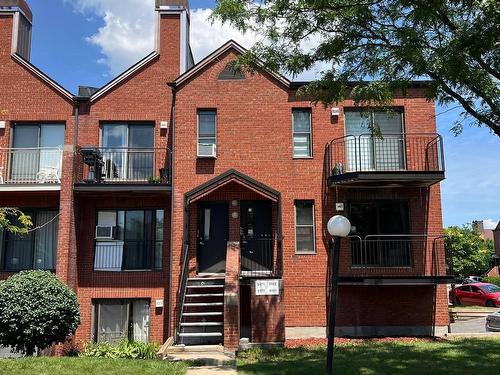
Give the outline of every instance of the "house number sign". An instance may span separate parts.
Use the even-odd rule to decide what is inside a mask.
[[[258,295],[262,296],[267,295],[280,295],[279,280],[256,280],[255,283],[255,294]]]

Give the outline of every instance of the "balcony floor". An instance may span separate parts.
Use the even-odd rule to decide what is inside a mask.
[[[0,192],[23,192],[44,191],[61,191],[61,185],[53,183],[5,183],[0,185]]]
[[[78,183],[74,185],[74,190],[80,192],[163,192],[170,193],[172,190],[172,186],[169,184],[161,184],[139,183],[130,182],[128,183],[124,182],[122,183],[110,183],[100,184],[82,183]]]
[[[411,186],[420,187],[427,187],[433,185],[445,179],[444,171],[429,172],[429,171],[420,172],[416,171],[363,171],[359,172],[348,172],[341,174],[328,177],[328,186],[335,186],[358,187],[407,187]]]

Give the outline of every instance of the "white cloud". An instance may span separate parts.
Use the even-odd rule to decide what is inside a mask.
[[[495,221],[491,219],[486,219],[482,221],[484,222],[483,223],[484,229],[495,229],[497,227],[498,223],[498,221]]]

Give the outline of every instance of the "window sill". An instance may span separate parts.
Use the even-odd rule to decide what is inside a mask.
[[[315,251],[313,252],[295,252],[295,255],[301,255],[299,256],[306,255],[315,255],[318,253]]]
[[[197,159],[213,159],[213,160],[217,159],[217,156],[203,156],[197,155]]]
[[[295,156],[291,158],[294,160],[311,160],[315,157],[312,156],[304,157],[295,157]]]

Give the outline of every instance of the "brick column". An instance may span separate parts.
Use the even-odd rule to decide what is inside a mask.
[[[224,350],[228,352],[234,352],[239,348],[240,330],[239,283],[240,255],[240,245],[238,241],[233,241],[227,243],[226,268],[224,298]]]

